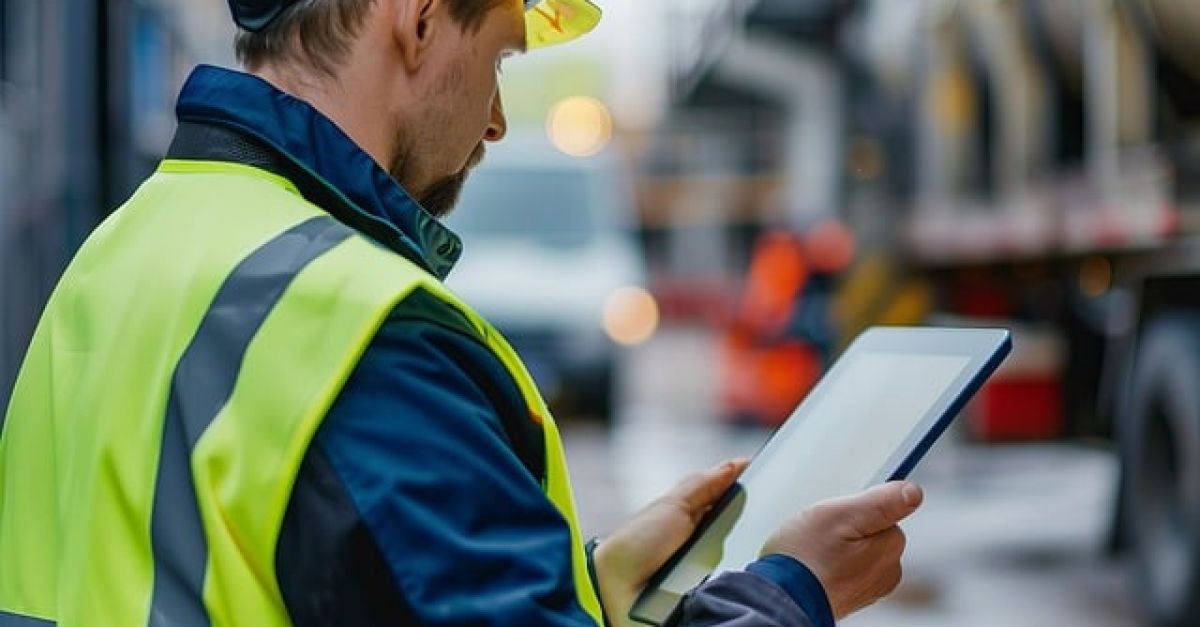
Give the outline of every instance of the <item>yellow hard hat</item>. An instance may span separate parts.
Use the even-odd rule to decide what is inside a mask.
[[[526,14],[527,43],[530,49],[548,46],[572,40],[592,30],[600,20],[601,10],[589,0],[523,0]],[[285,9],[298,0],[227,0],[236,23],[243,29],[255,32],[262,30]]]
[[[601,19],[601,9],[589,0],[524,0],[527,41],[528,47],[532,49],[563,43],[577,38],[591,31]]]

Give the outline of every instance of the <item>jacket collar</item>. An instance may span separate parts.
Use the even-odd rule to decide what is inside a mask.
[[[344,198],[357,210],[382,222],[397,232],[398,238],[436,277],[445,278],[462,253],[461,240],[425,210],[368,155],[331,121],[308,104],[285,93],[263,80],[245,73],[204,65],[195,69],[184,84],[176,108],[178,121],[220,125],[247,135],[275,150]]]

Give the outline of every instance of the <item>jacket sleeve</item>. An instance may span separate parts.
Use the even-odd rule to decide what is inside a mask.
[[[282,598],[296,627],[324,625],[593,625],[576,600],[570,553],[571,540],[567,524],[541,489],[541,431],[530,419],[513,380],[486,347],[454,328],[397,312],[380,329],[328,413],[300,469],[285,516],[277,549],[276,570]],[[682,624],[688,625],[793,625],[825,627],[823,623],[810,621],[790,595],[798,563],[771,568],[752,565],[749,572],[726,575],[702,586],[688,597]]]
[[[726,626],[733,627],[834,627],[834,620],[827,597],[818,580],[804,565],[790,557],[779,555],[769,555],[751,564],[742,572],[729,572],[705,583],[686,595],[675,617],[674,625],[692,627]]]

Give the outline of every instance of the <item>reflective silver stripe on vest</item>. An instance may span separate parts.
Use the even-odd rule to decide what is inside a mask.
[[[53,627],[57,624],[52,621],[25,616],[0,610],[0,627]]]
[[[288,285],[305,266],[349,237],[353,231],[328,216],[321,216],[301,223],[261,246],[240,263],[224,281],[175,369],[167,404],[151,525],[154,560],[154,584],[148,624],[152,627],[197,627],[211,624],[202,600],[208,549],[197,502],[190,460],[195,444],[231,396],[246,349]]]

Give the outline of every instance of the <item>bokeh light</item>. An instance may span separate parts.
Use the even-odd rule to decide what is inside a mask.
[[[628,347],[643,343],[651,337],[657,329],[659,321],[659,310],[656,301],[647,290],[637,287],[625,287],[615,290],[606,301],[603,312],[603,322],[605,331],[614,342]]]
[[[552,107],[547,116],[546,131],[551,142],[559,150],[571,156],[584,157],[596,154],[603,150],[611,140],[613,132],[613,121],[609,110],[601,101],[589,97],[577,96],[564,99]]]

